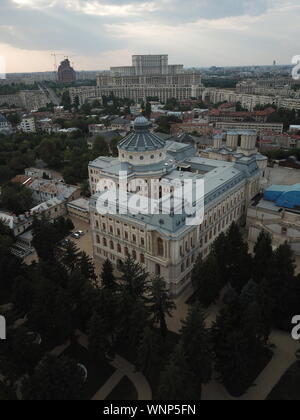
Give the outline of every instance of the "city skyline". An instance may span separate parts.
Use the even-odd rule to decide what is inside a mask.
[[[123,0],[104,1],[96,0],[91,1],[73,0],[64,1],[50,0],[3,0],[0,5],[1,17],[0,32],[1,36],[0,55],[6,57],[7,73],[52,71],[54,63],[51,53],[73,56],[72,60],[76,70],[104,70],[112,66],[130,64],[130,55],[135,54],[168,53],[172,62],[184,62],[186,67],[266,65],[275,61],[279,64],[289,64],[293,56],[299,54],[297,43],[297,28],[300,11],[300,7],[295,0],[285,0],[227,1],[226,6],[217,0],[208,2],[188,0],[188,6],[183,11],[178,0],[149,1]],[[35,23],[29,27],[29,20]],[[63,56],[58,56],[59,62]]]

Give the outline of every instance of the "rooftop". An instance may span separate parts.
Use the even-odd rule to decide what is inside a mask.
[[[122,150],[134,152],[142,152],[153,151],[165,148],[165,142],[159,137],[155,134],[150,132],[150,123],[144,116],[138,116],[134,122],[134,130],[119,143],[118,148]]]

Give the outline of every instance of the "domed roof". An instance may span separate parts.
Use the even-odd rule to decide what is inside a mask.
[[[142,152],[153,151],[165,148],[165,142],[154,133],[151,133],[149,130],[151,124],[150,121],[143,116],[138,116],[134,122],[134,128],[133,132],[128,135],[124,140],[120,142],[118,148],[121,150],[135,152]]]

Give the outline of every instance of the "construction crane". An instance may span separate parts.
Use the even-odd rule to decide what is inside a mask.
[[[57,66],[57,58],[58,56],[62,56],[66,57],[65,56],[64,54],[56,54],[55,52],[50,55],[54,57],[54,72],[56,73],[58,69]]]
[[[68,60],[72,58],[76,57],[76,55],[68,56],[65,55],[64,58],[68,59]],[[74,66],[74,62],[71,62],[72,66],[73,68]]]

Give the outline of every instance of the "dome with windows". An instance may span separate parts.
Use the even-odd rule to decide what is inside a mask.
[[[138,116],[134,122],[134,127],[133,131],[120,142],[118,146],[119,152],[119,159],[124,162],[129,162],[136,165],[144,165],[153,163],[157,163],[165,159],[165,141],[161,139],[158,135],[150,131],[151,124],[149,120],[143,116]]]
[[[151,124],[149,120],[142,116],[138,116],[134,122],[134,128],[133,132],[128,135],[124,140],[119,143],[119,149],[122,150],[136,152],[142,152],[153,151],[165,148],[165,142],[154,133],[150,132],[150,128]]]

